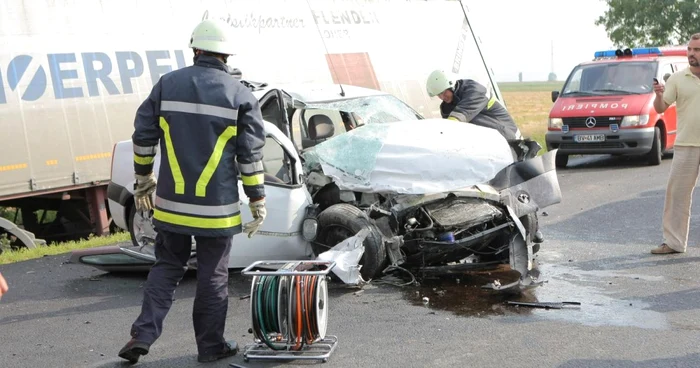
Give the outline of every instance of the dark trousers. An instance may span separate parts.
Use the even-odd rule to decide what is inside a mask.
[[[228,306],[228,273],[229,255],[232,244],[232,237],[196,237],[197,285],[192,314],[195,335],[199,354],[209,354],[219,352],[225,345],[224,332]],[[164,320],[172,305],[175,289],[184,275],[191,252],[191,236],[159,230],[157,234],[155,248],[156,263],[151,268],[144,290],[144,296],[141,313],[132,326],[131,335],[138,340],[151,344],[161,336]]]

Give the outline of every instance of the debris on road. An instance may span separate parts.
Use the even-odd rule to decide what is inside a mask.
[[[519,302],[510,301],[506,302],[510,305],[532,307],[548,309],[562,309],[566,306],[571,306],[578,307],[582,304],[579,302],[523,302]]]

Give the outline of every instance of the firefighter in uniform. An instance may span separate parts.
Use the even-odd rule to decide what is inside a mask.
[[[227,73],[227,57],[234,54],[234,38],[229,25],[218,21],[206,20],[195,27],[189,43],[194,52],[194,65],[167,73],[154,85],[150,95],[139,107],[135,118],[133,140],[136,183],[135,204],[138,211],[153,211],[153,222],[157,232],[155,248],[156,261],[148,275],[141,312],[131,328],[132,339],[121,349],[118,356],[133,363],[148,352],[150,347],[162,333],[163,322],[172,304],[176,286],[184,275],[191,252],[191,236],[195,237],[197,245],[197,284],[192,315],[199,362],[208,362],[235,355],[238,350],[237,342],[223,339],[228,306],[228,265],[233,236],[243,232],[252,238],[266,217],[262,152],[265,141],[264,125],[258,101],[240,81]],[[253,218],[250,223],[241,224],[237,176],[239,172]],[[153,170],[154,157],[158,148],[162,152],[157,185]]]
[[[496,129],[510,142],[521,139],[521,134],[516,124],[506,109],[500,103],[495,96],[491,96],[486,87],[471,79],[451,80],[442,70],[435,70],[429,76],[426,83],[426,89],[429,96],[433,97],[437,96],[443,101],[440,105],[441,116],[444,118]]]

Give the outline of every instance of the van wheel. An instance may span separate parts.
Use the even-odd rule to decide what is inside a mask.
[[[312,244],[312,249],[315,255],[322,253],[348,238],[354,236],[364,228],[370,228],[370,233],[365,239],[363,243],[365,249],[359,263],[361,265],[360,274],[365,281],[379,277],[385,266],[386,256],[383,238],[378,228],[372,224],[366,214],[358,208],[348,204],[341,203],[329,207],[318,215],[319,232],[316,240]]]
[[[558,168],[565,168],[567,165],[569,156],[566,154],[561,154],[557,153],[555,159],[555,166]]]
[[[647,160],[650,165],[657,165],[661,164],[662,160],[662,154],[661,133],[659,127],[655,127],[654,132],[654,138],[651,150],[647,155]]]

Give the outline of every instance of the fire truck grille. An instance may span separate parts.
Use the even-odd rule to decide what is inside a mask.
[[[595,124],[592,128],[607,128],[612,124],[616,124],[620,125],[623,117],[621,116],[594,116]],[[563,118],[563,124],[568,126],[570,129],[583,128],[589,128],[586,123],[589,117],[570,117],[568,118]]]

